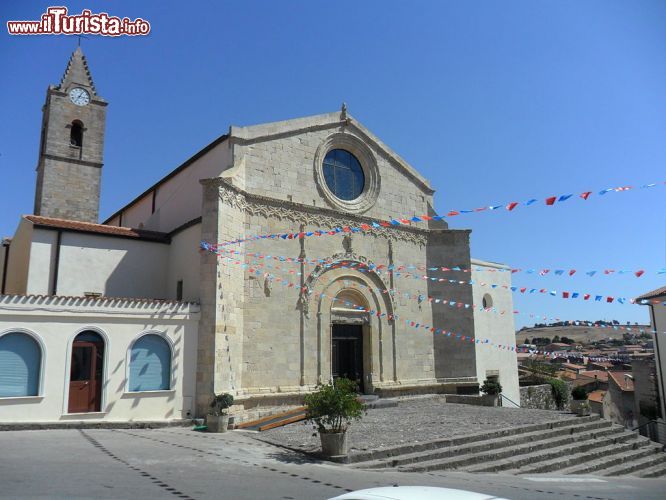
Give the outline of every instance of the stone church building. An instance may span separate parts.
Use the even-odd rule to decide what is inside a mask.
[[[475,394],[486,377],[498,378],[509,398],[519,403],[510,274],[507,267],[470,258],[470,230],[450,229],[445,222],[432,220],[406,225],[387,224],[393,217],[435,216],[432,184],[344,109],[332,113],[246,127],[233,127],[102,222],[98,218],[107,102],[98,94],[81,48],[72,54],[60,83],[48,87],[44,106],[33,215],[22,216],[13,237],[3,240],[0,256],[0,423],[33,422],[173,420],[205,415],[212,393],[231,392],[236,398],[235,412],[240,419],[249,409],[299,403],[304,393],[338,375],[358,379],[360,392],[384,396],[431,393]],[[423,269],[456,266],[466,271],[444,272]],[[240,245],[223,243],[250,239]]]

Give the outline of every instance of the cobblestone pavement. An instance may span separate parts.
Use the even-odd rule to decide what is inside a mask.
[[[617,477],[534,475],[520,477],[503,474],[471,474],[460,472],[412,473],[387,470],[360,470],[319,461],[251,438],[249,433],[236,431],[219,434],[194,432],[189,428],[172,428],[160,429],[59,429],[39,431],[0,431],[0,498],[15,500],[159,499],[206,500],[325,500],[349,491],[380,486],[407,485],[446,487],[478,492],[514,500],[664,500],[666,480]]]
[[[521,425],[572,418],[572,414],[550,411],[528,409],[483,407],[479,406],[445,403],[443,397],[428,397],[430,398],[400,399],[398,407],[372,409],[358,422],[353,422],[349,429],[349,440],[350,452],[374,449],[408,443],[413,443],[468,434],[472,434]],[[300,422],[252,435],[256,439],[304,451],[316,451],[320,449],[319,438],[311,424]]]

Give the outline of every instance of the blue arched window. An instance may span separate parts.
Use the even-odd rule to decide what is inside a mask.
[[[38,396],[41,365],[41,349],[37,341],[28,334],[17,332],[11,332],[0,337],[0,397],[15,397]]]
[[[138,339],[131,348],[129,374],[129,391],[133,392],[140,391],[170,390],[171,366],[171,350],[169,344],[163,337],[153,334],[147,334]]]
[[[342,149],[333,149],[326,154],[323,164],[323,172],[326,183],[331,192],[337,197],[342,200],[349,201],[357,199],[362,193],[365,186],[365,177],[362,166],[356,157],[351,153]]]

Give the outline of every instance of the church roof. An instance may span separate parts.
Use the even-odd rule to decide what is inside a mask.
[[[31,222],[36,227],[48,228],[79,232],[99,234],[99,235],[112,236],[166,243],[170,242],[170,238],[168,234],[160,232],[147,230],[99,224],[32,215],[25,215],[24,218]]]
[[[67,66],[59,84],[58,89],[62,90],[70,85],[75,84],[83,85],[89,87],[96,96],[96,92],[94,84],[86,59],[80,47],[80,45],[72,54],[68,62]]]
[[[651,299],[659,297],[666,296],[666,286],[664,286],[659,288],[652,291],[646,293],[636,298],[635,300],[638,301],[649,299]]]

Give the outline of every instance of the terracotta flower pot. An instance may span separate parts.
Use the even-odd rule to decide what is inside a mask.
[[[228,428],[229,415],[222,415],[218,416],[212,415],[206,415],[206,424],[209,432],[219,433],[226,432]]]
[[[319,432],[322,446],[322,454],[328,457],[347,455],[348,451],[347,436],[346,432],[326,433]]]

